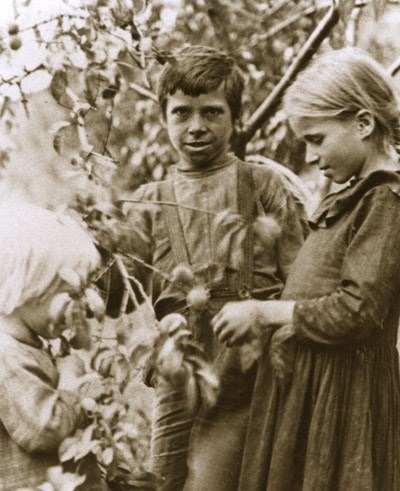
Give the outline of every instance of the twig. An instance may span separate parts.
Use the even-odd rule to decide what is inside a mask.
[[[140,264],[144,267],[154,272],[165,279],[169,281],[171,281],[171,277],[159,269],[147,263],[141,259],[135,256],[128,253],[123,253],[126,257]]]
[[[339,14],[336,0],[332,0],[331,6],[323,18],[307,40],[279,82],[270,94],[250,117],[244,125],[242,130],[238,135],[236,143],[236,154],[243,158],[246,145],[258,130],[274,112],[279,103],[284,92],[288,86],[302,68],[306,65],[322,42],[339,19]]]
[[[19,33],[22,33],[28,31],[32,29],[35,29],[47,23],[53,22],[63,18],[76,19],[80,19],[87,20],[88,16],[81,15],[77,14],[61,14],[48,19],[46,19],[30,26],[23,28],[19,30]],[[8,38],[12,36],[8,34],[4,35],[6,36],[0,36],[0,40],[3,40]]]
[[[154,323],[154,326],[157,326],[157,321],[154,309],[152,304],[150,301],[148,296],[144,290],[143,286],[142,285],[135,277],[129,275],[129,279],[135,283],[135,284],[138,288],[141,294],[145,300],[146,305],[148,306],[150,311],[152,315],[152,319]]]
[[[253,47],[257,45],[261,41],[265,41],[276,36],[280,32],[285,29],[286,29],[304,17],[308,16],[316,12],[320,8],[318,7],[312,6],[307,8],[296,14],[295,14],[279,23],[265,33],[258,36],[254,38],[250,44]]]
[[[124,202],[126,202],[146,204],[157,204],[171,206],[178,206],[178,207],[191,210],[196,211],[214,216],[216,216],[219,214],[214,212],[206,210],[196,207],[179,203],[175,202],[164,201],[152,200],[130,199],[122,199],[119,201]]]
[[[156,325],[157,321],[156,317],[154,309],[141,283],[133,276],[129,275],[123,262],[119,255],[115,255],[117,265],[122,276],[125,288],[128,292],[134,304],[136,310],[140,310],[140,305],[138,301],[131,285],[129,281],[133,281],[137,287],[140,293],[143,297],[152,314],[153,320]],[[139,259],[134,256],[127,254],[127,256],[133,260],[137,261],[144,265],[153,269],[150,265]],[[162,271],[154,269],[160,274]]]
[[[112,98],[111,103],[111,112],[108,125],[107,132],[107,133],[104,140],[102,152],[102,155],[104,155],[106,151],[109,139],[111,132],[113,120],[113,112],[115,105],[114,98]]]
[[[273,16],[280,10],[284,7],[289,3],[292,1],[290,0],[282,0],[275,5],[264,14],[262,20],[265,21],[272,17]]]
[[[131,82],[129,86],[130,88],[134,90],[141,95],[144,96],[157,103],[158,102],[158,98],[157,97],[154,93],[147,89],[133,82]]]
[[[134,305],[135,309],[139,309],[140,305],[137,299],[134,291],[130,283],[129,279],[129,275],[124,264],[122,260],[118,254],[114,255],[118,269],[121,274],[122,279],[125,289],[128,293],[128,294]]]
[[[46,67],[42,64],[41,64],[30,70],[26,68],[24,69],[24,73],[21,75],[16,75],[8,79],[4,78],[0,73],[0,77],[1,83],[3,83],[9,85],[16,84],[14,83],[22,82],[23,79],[35,72],[42,69],[46,69]]]

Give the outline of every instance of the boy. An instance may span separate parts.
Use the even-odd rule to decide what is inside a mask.
[[[156,386],[157,405],[152,444],[152,471],[164,477],[163,490],[177,491],[183,488],[193,490],[236,490],[248,412],[255,371],[255,365],[243,370],[240,360],[240,350],[220,345],[213,336],[209,320],[229,300],[251,297],[261,299],[278,298],[289,268],[303,240],[301,213],[277,172],[256,164],[243,163],[229,151],[234,126],[240,116],[243,76],[231,57],[212,48],[201,46],[183,48],[168,64],[160,77],[158,93],[162,120],[179,160],[166,181],[144,184],[135,193],[134,202],[127,205],[128,228],[123,249],[166,274],[152,276],[151,292],[158,320],[172,312],[188,313],[188,306],[184,292],[167,279],[179,264],[190,265],[197,285],[206,286],[210,296],[206,308],[197,312],[195,322],[191,327],[211,358],[221,381],[221,388],[218,400],[211,412],[202,407],[194,419],[189,416],[185,408],[185,398],[180,388],[171,385]],[[149,270],[133,260],[127,269],[144,284],[149,285]],[[254,226],[242,227],[243,246],[234,246],[235,234],[243,220],[245,224],[254,222]],[[228,209],[232,222],[230,228],[222,218]]]

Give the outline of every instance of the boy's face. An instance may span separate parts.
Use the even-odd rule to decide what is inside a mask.
[[[186,95],[180,90],[168,97],[164,122],[172,145],[178,153],[186,168],[198,169],[211,166],[225,156],[229,149],[229,143],[233,128],[232,123],[231,111],[223,91],[220,89],[194,97]]]

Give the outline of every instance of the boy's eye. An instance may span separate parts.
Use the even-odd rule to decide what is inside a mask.
[[[174,109],[173,108],[172,114],[176,115],[181,116],[187,115],[189,111],[188,110],[187,108],[183,107],[178,107]]]
[[[221,109],[213,107],[212,107],[204,109],[204,114],[207,115],[212,116],[214,115],[221,114]]]

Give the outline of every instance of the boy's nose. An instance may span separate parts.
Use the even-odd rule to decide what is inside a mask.
[[[199,134],[206,132],[207,129],[203,118],[198,114],[193,114],[191,118],[190,118],[188,130],[190,134]]]

